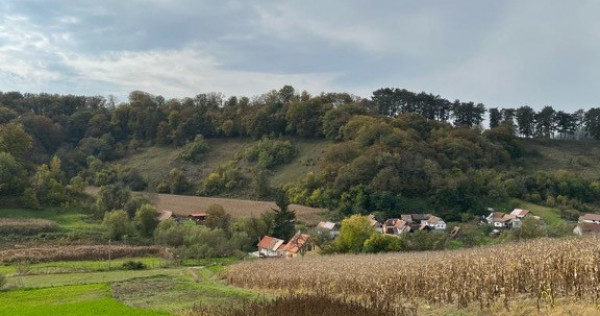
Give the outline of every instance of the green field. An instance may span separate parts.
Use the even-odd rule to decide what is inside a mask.
[[[0,315],[42,316],[49,315],[73,316],[86,315],[123,315],[140,316],[169,315],[168,313],[155,311],[137,309],[129,307],[122,303],[111,297],[110,286],[107,284],[96,284],[92,285],[82,285],[30,290],[18,290],[6,292],[0,294]]]
[[[160,258],[142,258],[134,260],[146,263],[151,268],[142,270],[119,270],[88,272],[65,272],[72,271],[102,269],[106,268],[106,262],[81,261],[77,262],[57,262],[31,265],[30,273],[41,273],[30,275],[18,275],[15,266],[3,266],[0,272],[8,276],[6,285],[0,295],[0,315],[167,315],[180,312],[199,304],[207,306],[227,305],[231,306],[242,305],[244,301],[257,299],[261,297],[258,293],[229,286],[217,278],[217,274],[222,268],[221,264],[226,264],[235,261],[224,259],[204,260],[186,263],[191,264],[203,264],[207,266],[161,268],[152,265],[162,265],[166,263]],[[124,260],[114,260],[112,264],[113,268]],[[65,269],[57,273],[56,266]]]
[[[56,207],[37,210],[25,209],[0,209],[0,217],[13,218],[34,218],[45,219],[54,221],[58,224],[57,233],[63,234],[70,234],[73,236],[83,237],[88,236],[97,236],[101,225],[100,221],[91,219],[89,215],[84,213],[80,209],[74,208],[65,208]]]

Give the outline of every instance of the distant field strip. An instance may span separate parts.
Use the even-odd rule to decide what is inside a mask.
[[[222,198],[189,196],[165,194],[144,193],[140,192],[139,194],[145,194],[154,202],[158,210],[170,210],[179,215],[188,215],[192,213],[205,211],[211,204],[220,204],[225,210],[234,217],[251,216],[250,215],[258,216],[263,213],[277,207],[274,202]],[[288,207],[295,211],[298,219],[309,224],[315,224],[322,220],[322,209],[292,204]],[[98,188],[89,187],[86,191],[90,194],[97,194]]]
[[[156,246],[117,246],[93,245],[91,246],[70,246],[48,247],[14,249],[4,250],[0,251],[0,262],[6,263],[23,261],[34,262],[60,261],[79,260],[106,260],[110,255],[113,259],[124,257],[155,256],[163,254],[164,248]]]
[[[508,306],[509,302],[527,298],[538,300],[538,304],[550,306],[559,298],[597,303],[600,296],[600,238],[544,239],[523,243],[505,244],[497,246],[477,249],[450,251],[372,255],[342,255],[301,258],[297,260],[255,260],[233,265],[226,270],[226,278],[231,284],[248,288],[290,291],[328,293],[341,296],[357,296],[384,304],[389,303],[402,304],[415,299],[438,304],[455,304],[460,308],[474,303],[482,308],[501,301]]]

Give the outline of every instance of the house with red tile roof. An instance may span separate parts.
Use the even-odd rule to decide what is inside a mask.
[[[285,247],[284,240],[283,240],[269,236],[265,236],[259,241],[258,245],[258,250],[259,256],[264,257],[277,257],[281,256],[285,253],[283,249]]]
[[[308,241],[310,239],[310,235],[306,234],[302,234],[299,230],[282,248],[284,252],[286,257],[297,257],[298,255],[302,255],[307,251],[309,246]]]

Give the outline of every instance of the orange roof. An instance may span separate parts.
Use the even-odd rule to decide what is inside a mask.
[[[188,215],[191,217],[205,217],[208,215],[205,213],[192,213]]]
[[[286,251],[292,252],[293,253],[297,253],[307,242],[310,237],[310,235],[306,234],[302,234],[299,232],[293,236],[285,246],[283,249]]]
[[[283,245],[284,241],[270,236],[264,236],[257,245],[259,249],[261,248],[275,251],[277,250]]]

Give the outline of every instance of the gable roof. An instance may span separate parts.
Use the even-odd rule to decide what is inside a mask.
[[[275,251],[276,251],[283,245],[284,241],[270,236],[264,236],[257,245],[259,249],[261,248],[270,250]]]
[[[513,215],[517,217],[524,217],[530,213],[530,211],[528,210],[516,208],[509,214],[512,215]]]
[[[584,220],[591,221],[600,221],[600,214],[585,214],[584,216],[580,216],[579,219],[580,221]]]
[[[297,232],[288,242],[283,248],[283,250],[294,253],[296,253],[307,243],[309,238],[310,238],[310,235]]]
[[[413,221],[420,221],[429,219],[432,215],[430,214],[410,214],[410,217],[411,215]]]
[[[435,225],[439,223],[444,222],[442,219],[436,216],[432,216],[426,221],[431,225]]]
[[[327,221],[325,222],[322,221],[318,223],[317,228],[322,229],[332,230],[334,229],[336,224],[332,222]]]

